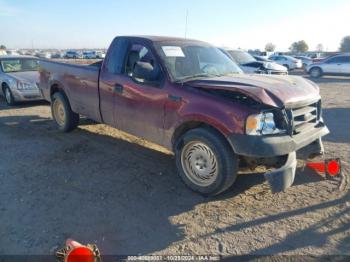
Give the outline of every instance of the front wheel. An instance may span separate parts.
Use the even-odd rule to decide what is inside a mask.
[[[204,195],[216,195],[228,189],[234,182],[237,176],[238,168],[238,159],[225,139],[214,130],[203,128],[200,128],[191,130],[181,137],[177,143],[175,152],[176,156],[176,163],[179,174],[185,184],[195,191]]]
[[[6,102],[9,106],[12,106],[16,104],[15,100],[9,87],[7,86],[5,86],[3,90]]]
[[[311,69],[310,72],[310,76],[314,78],[318,78],[322,76],[322,70],[320,68],[316,67],[315,67]]]
[[[76,128],[79,122],[79,115],[72,111],[71,107],[68,100],[64,94],[59,92],[54,94],[53,94],[52,98],[51,109],[53,118],[56,123],[57,126],[60,131],[67,132],[71,131]]]

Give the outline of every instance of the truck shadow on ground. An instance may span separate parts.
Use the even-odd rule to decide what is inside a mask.
[[[232,198],[265,180],[262,174],[252,174],[239,176],[233,188],[222,196],[205,198],[188,190],[177,175],[173,157],[141,146],[108,136],[83,129],[79,129],[69,134],[62,134],[55,129],[51,119],[34,116],[25,116],[0,117],[0,124],[4,147],[20,148],[10,154],[0,153],[3,171],[13,175],[0,177],[0,190],[3,201],[8,206],[18,206],[16,209],[3,209],[3,223],[6,230],[2,236],[10,236],[8,240],[13,240],[14,246],[0,252],[28,253],[33,252],[37,254],[48,253],[53,246],[62,247],[66,238],[72,237],[83,243],[96,243],[104,254],[145,254],[159,251],[185,238],[184,224],[172,221],[173,217],[193,210],[202,203]],[[336,202],[324,203],[318,206],[295,210],[227,227],[224,231],[230,232],[295,215],[340,203]],[[19,164],[11,158],[18,154],[29,162]],[[20,192],[29,192],[21,205],[18,201]],[[282,247],[272,245],[271,249],[261,250],[262,253],[277,250]]]

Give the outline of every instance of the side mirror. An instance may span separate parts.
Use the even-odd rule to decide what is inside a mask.
[[[137,62],[135,65],[133,72],[133,78],[139,81],[149,82],[156,81],[157,79],[157,75],[153,66],[148,62]]]

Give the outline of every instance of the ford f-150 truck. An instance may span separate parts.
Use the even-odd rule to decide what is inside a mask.
[[[234,183],[240,166],[264,165],[268,167],[265,176],[274,192],[282,191],[293,184],[296,169],[297,152],[319,153],[323,150],[321,137],[329,132],[322,119],[321,102],[318,86],[312,82],[297,76],[253,75],[244,75],[237,65],[217,48],[204,42],[186,39],[149,36],[125,36],[114,39],[103,62],[88,66],[72,65],[48,61],[41,61],[40,88],[45,98],[51,102],[52,116],[60,130],[67,132],[76,128],[79,122],[79,115],[101,122],[163,146],[174,152],[179,175],[188,186],[195,191],[205,195],[216,195],[226,190]]]

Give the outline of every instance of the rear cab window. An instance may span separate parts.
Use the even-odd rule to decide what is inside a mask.
[[[110,51],[110,52],[107,57],[106,66],[105,64],[106,71],[112,74],[122,74],[124,69],[125,59],[128,47],[128,41],[127,39],[119,38],[114,41],[111,46]]]

